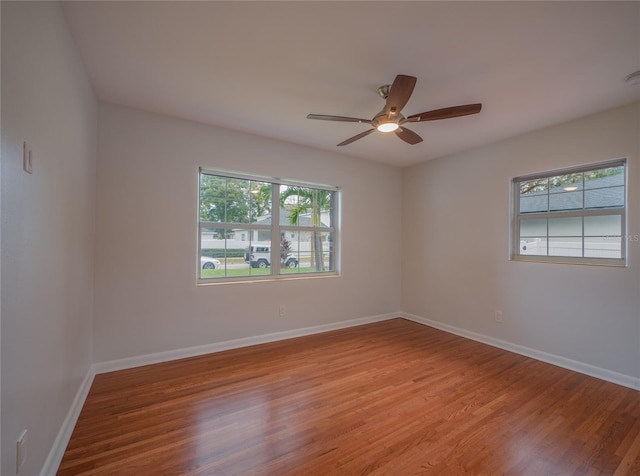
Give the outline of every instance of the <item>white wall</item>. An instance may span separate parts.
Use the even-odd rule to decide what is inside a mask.
[[[15,442],[22,430],[29,430],[28,457],[23,475],[40,471],[91,363],[135,356],[395,312],[401,310],[463,329],[640,378],[640,242],[629,241],[630,267],[625,269],[513,262],[508,260],[510,177],[624,156],[629,157],[629,236],[640,236],[640,104],[621,108],[403,170],[263,138],[111,105],[97,104],[57,3],[2,2],[2,140],[0,236],[1,252],[1,393],[2,475],[15,474]],[[207,166],[342,186],[342,270],[341,277],[212,286],[196,286],[197,213],[197,166]],[[34,175],[22,173],[22,140],[33,145]],[[277,317],[280,303],[288,305],[288,318]],[[505,312],[502,325],[493,321],[496,308]]]
[[[100,104],[97,209],[95,323],[95,361],[100,362],[288,330],[399,311],[401,296],[401,266],[400,262],[402,173],[400,169],[245,134],[112,105]],[[244,284],[196,286],[197,220],[197,188],[198,166],[214,167],[271,176],[342,186],[342,273],[340,277]],[[288,316],[280,319],[277,312],[281,303],[286,304]]]
[[[638,103],[458,154],[404,169],[403,266],[402,306],[406,312],[452,326],[636,378],[640,377],[640,244],[637,240],[640,230],[640,107]],[[509,261],[510,207],[510,178],[521,175],[628,156],[629,268],[622,268],[534,263]],[[494,321],[494,310],[503,310],[504,322],[500,324]]]
[[[2,196],[1,233],[2,252],[1,353],[2,461],[0,472],[3,476],[16,474],[15,445],[21,430],[28,429],[27,461],[21,474],[36,474],[40,471],[77,392],[92,363],[93,261],[93,229],[95,169],[97,150],[97,104],[58,3],[2,2]],[[33,146],[34,172],[31,176],[22,171],[22,144],[25,139]]]

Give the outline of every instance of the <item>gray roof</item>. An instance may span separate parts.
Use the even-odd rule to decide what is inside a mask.
[[[520,213],[526,213],[551,211],[608,208],[624,206],[625,201],[624,192],[624,174],[618,174],[572,184],[567,184],[549,189],[548,191],[532,192],[520,196]],[[565,187],[576,186],[576,191],[566,191]]]

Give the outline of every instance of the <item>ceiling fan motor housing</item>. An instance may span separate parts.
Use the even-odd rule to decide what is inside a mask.
[[[380,112],[375,115],[371,122],[372,126],[377,129],[381,124],[392,123],[399,124],[405,117],[401,114],[392,112],[387,115],[384,107]]]
[[[378,88],[377,91],[378,95],[385,100],[386,100],[389,94],[390,89],[391,85],[387,84],[388,85],[383,85]]]

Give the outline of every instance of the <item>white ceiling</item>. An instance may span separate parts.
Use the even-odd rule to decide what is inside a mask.
[[[640,99],[640,87],[626,84],[623,77],[640,68],[640,2],[268,2],[172,2],[67,2],[63,8],[99,99],[151,111],[400,166],[410,165]],[[391,83],[397,73],[418,77],[414,93],[403,112],[404,116],[443,107],[478,102],[484,103],[479,115],[410,125],[425,141],[412,147],[391,134],[375,133],[348,146],[337,148],[335,144],[367,129],[368,125],[306,120],[307,113],[340,115],[372,118],[384,104],[376,92],[378,85]]]

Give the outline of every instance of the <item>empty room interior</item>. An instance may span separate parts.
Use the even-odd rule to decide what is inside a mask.
[[[273,2],[104,1],[32,2],[1,0],[0,331],[1,475],[155,474],[170,475],[640,474],[640,1],[511,2]]]

